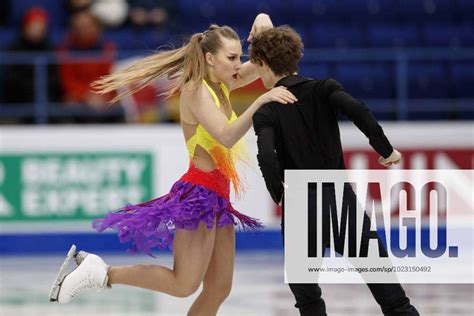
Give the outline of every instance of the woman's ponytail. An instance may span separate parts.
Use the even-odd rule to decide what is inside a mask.
[[[238,36],[231,28],[224,26],[211,25],[206,32],[194,34],[186,44],[180,48],[167,51],[162,51],[147,57],[140,59],[130,66],[126,68],[106,76],[92,83],[93,89],[98,93],[104,94],[118,89],[124,87],[128,87],[128,90],[119,94],[110,102],[113,103],[140,90],[153,81],[162,78],[166,78],[170,79],[170,84],[166,86],[161,94],[167,97],[174,95],[182,91],[186,84],[190,84],[190,88],[194,88],[201,83],[206,74],[206,67],[205,54],[208,52],[214,53],[222,46],[221,37],[229,38],[239,40]]]

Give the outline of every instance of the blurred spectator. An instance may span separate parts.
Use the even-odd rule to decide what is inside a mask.
[[[161,94],[173,82],[166,78],[161,78],[160,80],[155,80],[142,89],[130,95],[126,95],[121,101],[121,105],[124,111],[126,121],[132,123],[147,123],[168,122],[172,121],[165,99]],[[127,68],[140,58],[138,56],[126,59],[122,59],[114,65],[113,71],[118,71]],[[120,88],[117,92],[119,93],[128,92],[133,89],[133,85]],[[178,107],[176,102],[170,101],[175,104],[173,107],[177,109]],[[179,122],[179,118],[174,122]]]
[[[128,14],[128,5],[127,0],[68,0],[67,5],[67,10],[69,14],[69,17],[80,11],[90,11],[101,22],[102,26],[107,27],[117,27],[123,25],[127,18]]]
[[[129,19],[131,24],[136,27],[154,26],[165,29],[174,28],[174,18],[176,15],[176,8],[173,1],[165,0],[129,0]]]
[[[67,10],[70,16],[71,16],[80,11],[87,10],[89,10],[92,4],[93,0],[68,0],[67,5]]]
[[[52,50],[47,38],[48,28],[48,17],[47,13],[44,9],[37,7],[33,7],[24,14],[19,38],[8,48],[8,51],[16,51],[37,53],[42,52],[47,52]],[[4,88],[4,98],[6,103],[30,103],[34,101],[35,97],[35,83],[34,64],[11,64],[5,66]],[[51,101],[58,101],[61,94],[61,87],[58,78],[58,73],[56,65],[48,65],[48,99]]]
[[[2,0],[4,1],[0,1],[0,26],[6,25],[8,21],[7,22],[8,16],[8,12],[10,12],[10,2],[6,0]]]
[[[127,17],[128,13],[128,4],[126,0],[94,0],[94,1],[91,7],[91,11],[101,22],[105,27],[118,27],[122,25],[125,21]]]
[[[70,31],[64,45],[60,50],[60,72],[62,83],[65,93],[65,101],[68,103],[83,103],[95,109],[101,109],[109,100],[113,98],[114,94],[99,95],[91,91],[90,83],[102,76],[109,74],[115,57],[115,45],[109,42],[103,42],[101,39],[101,26],[98,20],[88,11],[79,11],[72,16],[70,22]],[[81,56],[75,56],[75,52],[83,55]],[[83,56],[88,53],[94,53],[89,56]]]

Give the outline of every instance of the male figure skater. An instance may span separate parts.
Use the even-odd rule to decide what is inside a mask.
[[[283,182],[284,169],[345,169],[337,118],[338,114],[343,114],[353,121],[358,128],[368,137],[370,145],[381,155],[379,162],[385,166],[398,163],[402,155],[391,146],[382,129],[365,105],[349,95],[335,79],[315,80],[296,75],[297,65],[302,56],[303,44],[299,35],[290,27],[275,27],[253,36],[250,49],[250,59],[257,67],[257,71],[266,88],[285,86],[297,97],[296,106],[286,106],[273,102],[265,104],[253,115],[253,124],[257,136],[258,152],[257,158],[268,190],[273,200],[281,206],[284,189]],[[419,315],[416,309],[411,304],[400,284],[367,284],[370,290],[385,315]],[[296,299],[296,306],[302,316],[326,315],[325,303],[321,296],[321,288],[316,284],[288,284]],[[284,213],[282,219],[282,234],[283,230]]]

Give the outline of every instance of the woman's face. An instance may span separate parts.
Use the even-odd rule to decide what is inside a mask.
[[[242,53],[242,48],[240,43],[238,40],[222,38],[222,45],[215,54],[207,53],[206,56],[206,61],[209,67],[209,73],[211,81],[223,82],[228,85],[239,78],[239,73],[242,64],[240,60]]]

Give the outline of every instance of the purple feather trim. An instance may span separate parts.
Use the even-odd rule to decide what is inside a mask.
[[[162,249],[168,248],[172,249],[174,230],[178,229],[195,230],[201,222],[205,222],[208,229],[213,229],[217,217],[217,227],[222,227],[230,224],[238,226],[245,230],[249,229],[253,230],[263,228],[263,226],[258,220],[240,213],[233,208],[229,200],[202,186],[183,181],[179,181],[174,184],[169,193],[161,197],[136,205],[128,205],[114,212],[108,213],[105,217],[93,221],[92,225],[95,230],[102,232],[109,228],[117,231],[120,242],[132,242],[132,247],[126,251],[132,254],[140,251],[153,257],[151,250],[155,248]]]

